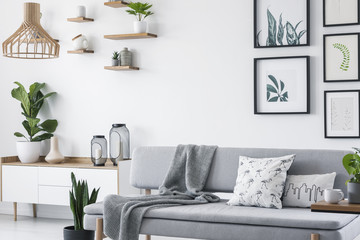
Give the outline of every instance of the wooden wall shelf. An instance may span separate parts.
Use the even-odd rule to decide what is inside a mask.
[[[70,22],[75,22],[79,23],[88,22],[93,22],[94,20],[93,18],[79,17],[75,18],[67,18],[67,21]]]
[[[122,1],[116,1],[114,2],[105,2],[104,5],[109,7],[116,8],[120,8],[127,7],[129,3]]]
[[[109,70],[117,71],[130,70],[137,70],[141,69],[139,67],[127,66],[105,66],[104,69]]]
[[[69,54],[81,54],[90,53],[94,53],[94,50],[71,50],[66,52]]]
[[[119,40],[136,39],[140,39],[153,38],[157,38],[157,36],[156,34],[148,33],[135,33],[131,34],[124,34],[108,35],[104,35],[104,38],[114,40]]]

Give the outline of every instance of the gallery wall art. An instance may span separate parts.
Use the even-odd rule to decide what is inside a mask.
[[[309,45],[310,22],[309,15],[309,0],[254,0],[254,48],[275,47],[282,47],[305,46]]]
[[[359,81],[359,61],[360,63],[359,54],[359,49],[360,33],[349,33],[347,34],[338,34],[324,35],[323,41],[324,49],[324,82],[334,82],[355,81]]]
[[[309,92],[310,88],[309,83],[309,66],[310,56],[298,56],[294,57],[285,57],[263,58],[258,58],[254,59],[254,114],[306,114],[310,112],[310,97]]]
[[[360,24],[359,11],[359,0],[323,0],[323,27],[336,26],[342,26]]]
[[[359,100],[360,90],[339,90],[337,91],[324,91],[325,111],[325,115],[324,119],[325,123],[325,138],[360,138],[360,114],[359,110],[360,104]]]

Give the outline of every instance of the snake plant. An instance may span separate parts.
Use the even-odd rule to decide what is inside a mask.
[[[89,196],[88,186],[87,181],[81,180],[83,181],[77,181],[75,176],[73,172],[71,173],[72,189],[71,191],[70,189],[70,207],[73,214],[74,220],[74,230],[83,230],[84,228],[83,224],[84,214],[84,207],[90,204],[91,204],[95,203],[99,192],[100,188],[96,189],[93,189],[91,195]]]
[[[45,85],[45,83],[38,83],[36,82],[30,86],[28,93],[20,82],[15,82],[16,85],[18,85],[18,88],[14,88],[11,92],[12,97],[16,99],[21,102],[22,114],[27,119],[22,122],[22,124],[29,136],[28,138],[23,134],[19,132],[15,132],[14,135],[17,137],[24,137],[27,141],[32,142],[38,142],[47,139],[51,138],[58,125],[57,120],[51,119],[40,123],[40,119],[37,116],[43,105],[45,99],[55,94],[55,92],[52,92],[45,95],[40,91]],[[40,135],[36,135],[41,132],[44,132]]]

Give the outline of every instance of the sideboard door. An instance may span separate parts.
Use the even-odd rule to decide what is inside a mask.
[[[38,203],[38,167],[16,166],[2,166],[2,196],[3,201],[11,202],[34,203]]]

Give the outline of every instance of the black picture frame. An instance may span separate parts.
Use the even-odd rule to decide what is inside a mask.
[[[328,117],[328,108],[329,104],[327,100],[327,95],[333,93],[357,93],[358,99],[357,103],[359,107],[360,106],[360,90],[326,90],[328,91],[324,91],[324,137],[327,138],[360,138],[360,110],[359,108],[354,108],[358,111],[356,115],[357,115],[358,121],[354,122],[357,124],[358,131],[354,131],[356,132],[356,135],[349,136],[343,135],[329,135],[328,126],[329,122],[331,122],[327,119]]]
[[[359,66],[360,62],[360,33],[355,33],[357,32],[353,33],[345,33],[331,34],[327,34],[323,35],[323,82],[329,83],[330,82],[353,82],[360,81],[360,70]],[[357,78],[351,79],[346,79],[328,80],[327,78],[327,74],[328,76],[326,69],[327,71],[326,65],[327,67],[327,61],[326,46],[326,39],[331,37],[344,36],[353,36],[351,35],[356,35],[358,39],[357,40],[357,53],[358,57],[357,58],[358,64],[354,64],[356,65],[358,74],[357,73]],[[333,60],[335,59],[330,59],[330,61]]]
[[[254,58],[254,114],[258,115],[263,114],[310,114],[310,56],[286,56],[284,57],[274,57],[258,58]],[[304,101],[305,99],[304,108],[306,108],[302,111],[262,111],[258,109],[259,100],[258,99],[259,94],[258,93],[259,87],[258,89],[259,79],[258,68],[258,64],[260,61],[275,60],[285,60],[287,59],[289,60],[294,59],[305,59],[305,67],[304,72],[305,70],[304,78],[305,76],[304,82],[306,86],[305,87],[305,92]]]
[[[306,38],[306,42],[305,44],[291,45],[286,45],[266,46],[262,46],[258,44],[258,42],[257,35],[259,31],[258,28],[258,8],[259,4],[258,1],[263,1],[261,0],[254,0],[254,31],[253,36],[254,44],[254,48],[268,48],[289,47],[293,47],[310,46],[310,25],[311,27],[310,20],[310,0],[302,0],[305,2],[306,6],[305,12],[306,26],[306,35],[305,40]],[[277,0],[279,1],[283,1],[288,4],[289,0]],[[278,30],[278,26],[276,26],[276,33]],[[284,38],[286,38],[286,32],[284,34]],[[285,27],[284,31],[287,31]],[[268,5],[270,3],[267,3],[267,7]],[[284,26],[286,25],[283,22]]]
[[[352,23],[344,23],[330,24],[326,24],[326,1],[329,1],[327,0],[323,0],[323,27],[335,27],[344,26],[359,25],[360,23],[360,10],[359,12],[360,6],[360,0],[357,0],[357,21]]]

